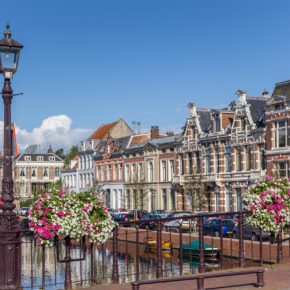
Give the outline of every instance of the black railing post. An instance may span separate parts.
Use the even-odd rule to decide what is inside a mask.
[[[157,225],[157,263],[156,276],[157,278],[161,278],[162,276],[162,242],[162,235],[161,237],[162,225],[161,220],[158,220]]]
[[[220,222],[220,261],[221,269],[223,269],[224,256],[223,251],[223,217],[221,217]],[[212,246],[213,248],[213,243]]]
[[[180,253],[179,251],[180,261],[180,275],[182,275],[183,271],[183,255],[182,246],[183,242],[182,231],[182,223],[180,223],[179,228],[179,249]]]
[[[199,272],[204,272],[205,268],[204,248],[204,244],[203,227],[203,216],[201,216],[198,218],[199,234],[199,248],[200,252],[199,257]]]
[[[71,289],[72,287],[71,276],[71,272],[70,261],[71,263],[70,248],[71,244],[70,243],[70,237],[65,237],[65,262],[65,289]]]
[[[264,265],[263,264],[263,244],[262,237],[263,239],[262,234],[262,230],[259,226],[259,233],[260,235],[259,239],[260,255],[260,266]]]
[[[277,263],[280,263],[282,260],[282,249],[281,234],[281,230],[279,230],[279,232],[277,234]]]
[[[240,211],[238,220],[239,226],[239,267],[243,267],[244,265],[244,245],[243,228],[243,221],[244,217],[242,211],[241,213]]]
[[[95,280],[94,277],[94,244],[92,243],[90,243],[90,272],[91,276],[90,281],[91,279],[91,285],[93,284]]]
[[[117,242],[118,234],[118,227],[115,227],[113,231],[113,267],[112,276],[114,284],[119,282],[118,263],[118,246]]]
[[[138,282],[139,278],[139,229],[137,224],[136,229],[136,279]]]
[[[45,246],[42,246],[42,289],[45,290]]]

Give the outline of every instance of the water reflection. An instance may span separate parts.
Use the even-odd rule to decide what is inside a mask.
[[[112,250],[113,246],[111,239],[103,245],[94,245],[93,250],[93,273],[91,273],[91,252],[89,244],[85,247],[86,256],[84,261],[71,262],[71,274],[73,287],[80,286],[87,286],[92,284],[111,283],[113,259],[113,254]],[[153,252],[148,252],[143,245],[139,245],[139,262],[136,256],[136,245],[132,243],[127,243],[119,240],[118,245],[118,263],[119,267],[120,283],[130,282],[135,280],[156,279],[157,255]],[[39,289],[42,285],[42,278],[43,274],[42,263],[42,248],[37,246],[32,241],[32,237],[23,237],[22,254],[22,284],[25,289]],[[168,277],[177,276],[181,274],[193,274],[198,272],[198,260],[193,257],[184,257],[181,261],[177,250],[173,250],[172,253],[162,253],[162,261],[163,277]],[[46,289],[64,289],[65,263],[56,263],[56,248],[45,248],[45,283]],[[83,256],[82,249],[79,244],[73,244],[71,248],[71,257],[75,259],[79,258]],[[238,259],[224,258],[223,269],[238,267]],[[213,261],[206,263],[206,271],[220,268],[220,264]],[[60,259],[63,259],[65,250],[64,243],[60,242]],[[247,262],[246,266],[258,265],[252,262]]]

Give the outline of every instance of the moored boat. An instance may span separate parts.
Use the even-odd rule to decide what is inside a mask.
[[[185,255],[199,256],[200,254],[199,240],[195,240],[190,243],[184,244],[182,246],[182,254]],[[207,259],[218,259],[220,252],[221,251],[217,248],[213,247],[210,245],[206,243],[204,243],[204,257]],[[178,249],[179,251],[180,253],[180,249]]]
[[[144,243],[149,250],[157,251],[157,240],[156,238],[148,237],[149,238],[144,238]],[[171,243],[168,241],[163,241],[162,239],[161,244],[161,250],[164,251],[171,251],[172,249],[172,241]]]

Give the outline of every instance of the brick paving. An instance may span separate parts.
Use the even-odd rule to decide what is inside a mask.
[[[205,280],[205,289],[210,290],[231,289],[240,290],[245,290],[256,289],[255,282],[256,284],[256,275],[252,275],[238,276],[218,278],[214,278]],[[290,290],[290,263],[285,264],[281,264],[276,266],[269,267],[271,266],[264,267],[265,271],[264,282],[265,280],[265,286],[260,289],[269,290]],[[183,282],[176,282],[160,284],[150,285],[145,285],[140,287],[140,290],[175,290],[192,289],[196,289],[196,281],[185,281]],[[123,284],[119,285],[99,285],[95,287],[77,288],[78,290],[83,289],[118,290],[131,290],[132,288],[130,284]]]

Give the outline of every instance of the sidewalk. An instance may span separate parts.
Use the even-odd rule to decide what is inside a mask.
[[[290,290],[290,263],[286,263],[271,267],[270,266],[264,267],[265,269],[264,279],[265,285],[262,289],[265,290]],[[220,278],[216,278],[205,280],[205,289],[212,290],[228,289],[243,290],[258,289],[255,287],[256,279],[256,275],[252,275],[238,276]],[[164,290],[165,286],[167,290],[177,290],[196,289],[196,281],[185,281],[183,282],[175,282],[163,284],[147,285],[141,286],[139,290]],[[83,289],[118,290],[131,290],[132,288],[130,284],[122,284],[120,285],[99,285],[95,287],[81,288],[76,289]]]

